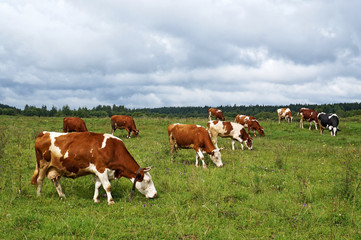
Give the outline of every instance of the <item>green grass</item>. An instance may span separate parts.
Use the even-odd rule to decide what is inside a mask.
[[[112,194],[117,204],[108,207],[106,197],[98,204],[93,203],[94,183],[92,175],[73,180],[62,178],[61,182],[67,200],[59,200],[56,190],[49,180],[45,179],[41,197],[36,197],[36,187],[29,183],[35,166],[34,140],[39,131],[62,131],[62,118],[15,117],[0,115],[0,239],[361,239],[361,204],[360,197],[361,165],[360,161],[361,131],[360,118],[341,119],[340,127],[342,131],[334,138],[326,130],[322,136],[315,130],[309,131],[307,122],[304,129],[300,129],[297,121],[291,124],[283,122],[279,125],[277,121],[259,121],[265,129],[265,137],[254,138],[254,151],[242,150],[236,143],[236,151],[231,151],[231,139],[219,139],[218,147],[225,147],[222,152],[223,168],[217,168],[206,156],[207,170],[195,167],[195,152],[191,150],[179,150],[175,162],[170,161],[167,125],[177,122],[206,125],[207,118],[170,119],[166,118],[136,118],[135,122],[140,131],[139,138],[126,139],[126,132],[117,130],[114,134],[123,140],[129,151],[142,167],[153,166],[151,174],[159,195],[150,201],[137,191],[132,202],[128,202],[131,190],[131,182],[125,178],[112,182]],[[84,119],[90,131],[110,133],[110,119]]]

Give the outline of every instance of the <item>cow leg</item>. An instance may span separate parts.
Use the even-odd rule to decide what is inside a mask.
[[[240,141],[241,147],[241,149],[244,150],[243,141],[240,137],[237,137],[233,139],[233,143],[236,139],[239,143]],[[232,150],[233,150],[233,149],[232,148]]]
[[[279,116],[278,116],[279,123],[279,125],[281,121],[281,117]]]
[[[311,130],[312,125],[313,121],[310,121],[309,130]]]
[[[198,149],[198,151],[196,151],[196,167],[198,167],[198,159],[199,157],[202,161],[202,165],[204,169],[207,169],[207,167],[204,160],[204,156],[201,150],[202,149]]]
[[[127,138],[130,138],[131,130],[127,128],[126,129],[127,133],[128,132]]]
[[[300,124],[300,128],[304,128],[303,123],[303,115],[301,115]]]
[[[49,163],[43,164],[40,163],[39,169],[39,173],[36,183],[37,181],[37,196],[41,196],[41,193],[42,183],[46,175],[46,171],[47,173]]]
[[[114,201],[111,194],[111,186],[110,182],[108,178],[108,174],[107,171],[102,172],[104,173],[98,173],[97,176],[99,179],[103,187],[106,192],[107,195],[108,205],[110,205],[114,204]]]
[[[95,203],[99,203],[100,202],[99,197],[99,189],[102,184],[98,177],[96,177],[94,196],[93,199]]]
[[[171,161],[175,162],[174,161],[174,156],[176,149],[176,142],[174,138],[173,138],[171,134],[169,137],[170,147],[170,149]]]
[[[232,150],[235,150],[235,140],[232,139]]]

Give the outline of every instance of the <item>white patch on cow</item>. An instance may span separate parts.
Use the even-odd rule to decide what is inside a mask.
[[[62,136],[68,134],[66,133],[49,132],[42,132],[44,133],[48,133],[50,134],[51,144],[49,148],[49,149],[54,157],[59,158],[61,158],[62,157],[61,150],[59,147],[55,146],[55,142],[57,137]]]
[[[222,111],[221,110],[217,110],[217,113],[222,113]]]
[[[106,146],[106,141],[110,138],[112,138],[117,139],[121,141],[122,140],[110,134],[103,134],[104,137],[101,148],[105,148]]]
[[[203,127],[200,125],[195,125],[198,127]]]
[[[64,160],[65,159],[69,157],[69,152],[67,151],[64,156]]]

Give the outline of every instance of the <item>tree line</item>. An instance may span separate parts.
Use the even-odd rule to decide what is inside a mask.
[[[83,107],[76,109],[71,109],[68,105],[58,108],[54,106],[49,109],[44,105],[40,108],[35,106],[25,105],[24,110],[6,105],[0,103],[0,115],[18,115],[27,116],[50,117],[59,117],[72,116],[84,118],[95,117],[101,118],[104,117],[109,117],[113,115],[129,115],[135,117],[147,116],[154,117],[159,117],[163,118],[168,117],[184,118],[195,117],[208,117],[208,110],[211,106],[195,107],[171,107],[149,108],[130,109],[122,105],[118,106],[114,104],[113,106],[105,105],[101,105],[91,108]],[[296,114],[300,108],[304,107],[313,109],[319,112],[334,113],[341,117],[349,117],[361,115],[361,103],[353,103],[317,104],[292,104],[287,106],[255,105],[246,106],[244,105],[240,105],[212,106],[222,110],[226,119],[234,119],[236,115],[241,114],[253,116],[259,119],[273,119],[277,118],[276,109],[283,107],[289,107],[294,114]]]

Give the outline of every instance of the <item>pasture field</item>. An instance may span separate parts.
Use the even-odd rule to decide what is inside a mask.
[[[322,136],[317,130],[308,131],[308,123],[300,130],[298,121],[278,124],[277,120],[259,121],[265,129],[266,136],[254,138],[254,150],[240,150],[240,144],[236,143],[236,151],[231,151],[231,139],[219,139],[218,146],[224,148],[222,152],[223,168],[218,168],[206,157],[207,169],[195,167],[195,152],[191,150],[179,150],[175,162],[170,161],[167,126],[172,123],[195,123],[205,126],[208,118],[191,118],[181,119],[140,117],[134,119],[140,132],[138,138],[125,139],[126,130],[116,131],[115,135],[123,140],[130,153],[142,167],[153,166],[151,174],[158,193],[157,199],[148,200],[137,190],[132,202],[128,202],[131,190],[131,182],[127,179],[120,179],[112,182],[112,194],[116,204],[108,206],[105,196],[98,205],[93,203],[94,183],[92,175],[73,180],[62,178],[61,183],[67,198],[60,201],[54,187],[48,179],[44,180],[41,198],[36,196],[36,187],[29,183],[35,167],[34,140],[40,131],[62,131],[62,118],[48,118],[13,116],[0,116],[0,239],[361,239],[361,203],[360,194],[361,172],[361,118],[340,119],[340,131],[337,137],[331,137],[327,130]],[[110,133],[110,118],[84,118],[89,131]],[[101,189],[102,197],[105,190]]]

